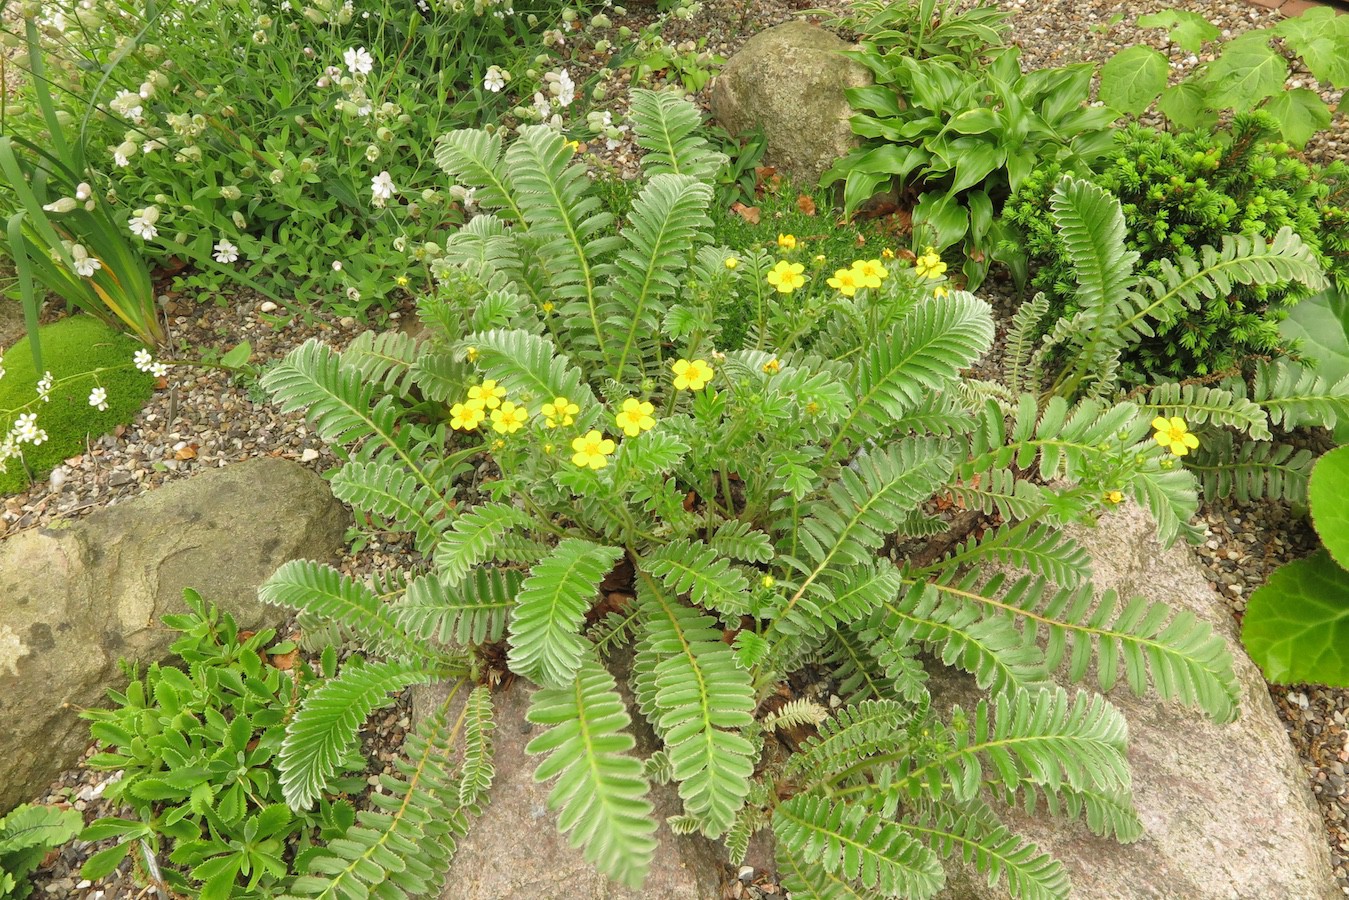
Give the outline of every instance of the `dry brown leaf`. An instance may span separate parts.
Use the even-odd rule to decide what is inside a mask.
[[[175,452],[174,457],[177,460],[182,461],[194,459],[197,455],[197,445],[191,444],[181,448]]]
[[[760,224],[760,209],[756,206],[752,207],[736,201],[731,207],[731,211],[742,217],[746,221],[750,224],[755,225]]]
[[[805,194],[801,194],[796,201],[796,205],[799,211],[805,215],[810,216],[816,215],[817,210],[816,205],[812,198]]]

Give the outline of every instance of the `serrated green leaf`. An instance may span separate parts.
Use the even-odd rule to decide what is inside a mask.
[[[1150,47],[1135,45],[1116,54],[1101,68],[1099,99],[1108,106],[1124,114],[1137,115],[1146,110],[1166,86],[1169,67],[1165,56]]]
[[[1332,116],[1330,108],[1315,91],[1304,88],[1298,88],[1284,91],[1273,96],[1263,108],[1277,120],[1280,131],[1284,138],[1298,148],[1303,147],[1310,138],[1330,124]]]
[[[1288,62],[1269,45],[1270,34],[1261,30],[1246,33],[1228,42],[1219,58],[1208,68],[1206,80],[1213,88],[1212,103],[1216,108],[1231,108],[1241,112],[1248,111],[1262,100],[1281,91],[1288,76]]]

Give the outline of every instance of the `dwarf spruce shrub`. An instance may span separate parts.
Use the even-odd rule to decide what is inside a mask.
[[[1270,240],[1284,227],[1296,232],[1329,277],[1349,287],[1349,168],[1338,162],[1322,169],[1300,160],[1285,143],[1270,140],[1273,125],[1265,114],[1238,115],[1229,131],[1169,133],[1135,125],[1121,131],[1114,151],[1089,179],[1121,201],[1127,225],[1126,248],[1139,254],[1137,271],[1148,278],[1162,275],[1164,261],[1199,260],[1204,247],[1220,247],[1226,235],[1255,235]],[[1143,382],[1154,376],[1181,378],[1228,370],[1253,356],[1276,354],[1286,347],[1277,328],[1290,306],[1311,292],[1303,283],[1282,281],[1266,284],[1240,285],[1206,299],[1200,307],[1158,324],[1156,334],[1130,348],[1122,373],[1127,382]],[[1075,299],[1077,279],[1060,235],[1055,231],[1049,200],[1063,172],[1053,163],[1031,173],[1003,212],[1020,233],[1020,244],[1035,273],[1030,284],[1047,295],[1054,315],[1072,315],[1081,308]]]

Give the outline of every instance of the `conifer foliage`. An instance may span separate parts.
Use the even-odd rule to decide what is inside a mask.
[[[1043,807],[1124,840],[1136,837],[1122,718],[1100,695],[1054,686],[1054,673],[1188,701],[1220,721],[1235,716],[1237,688],[1223,641],[1203,623],[1146,599],[1097,595],[1086,578],[1084,553],[1059,528],[1096,513],[1119,490],[1151,509],[1168,541],[1184,533],[1196,503],[1193,476],[1168,466],[1139,405],[1009,395],[1009,410],[958,389],[961,376],[993,340],[990,307],[963,291],[937,297],[897,267],[880,287],[835,296],[807,329],[790,297],[759,291],[760,265],[722,266],[730,251],[706,245],[706,212],[719,159],[698,133],[695,108],[670,96],[638,91],[632,104],[647,177],[625,222],[612,223],[560,135],[528,126],[508,146],[501,132],[454,131],[438,143],[436,161],[485,208],[437,262],[438,289],[418,302],[430,334],[414,349],[365,343],[351,357],[312,342],[294,351],[263,383],[285,408],[307,409],[321,436],[346,445],[350,459],[334,477],[347,501],[389,528],[410,532],[427,562],[390,599],[312,562],[285,566],[263,588],[264,599],[334,619],[382,662],[350,663],[297,711],[282,752],[286,798],[302,806],[322,791],[361,716],[385,691],[432,678],[471,683],[504,654],[513,673],[536,686],[528,717],[542,729],[530,744],[560,829],[597,869],[629,887],[642,884],[655,847],[651,779],[672,780],[684,807],[671,829],[724,839],[734,860],[757,828],[774,829],[784,882],[796,897],[931,897],[944,883],[943,861],[958,854],[1023,898],[1066,897],[1063,867],[999,823],[994,802]],[[342,839],[306,858],[305,896],[415,896],[434,886],[419,861],[444,859],[491,789],[491,699],[478,687],[458,720],[441,714],[417,732],[401,781]],[[848,702],[832,714],[811,704],[766,705],[784,678],[810,661],[837,668]],[[919,650],[974,675],[989,697],[972,711],[932,709]],[[713,303],[733,291],[761,302],[745,347],[720,352]],[[959,497],[1003,522],[926,554],[926,540],[947,527],[938,501]],[[635,713],[626,707],[605,656],[629,644]],[[816,731],[785,763],[764,748],[785,727]],[[629,717],[644,717],[662,745],[650,759],[637,754]],[[1026,578],[989,577],[988,561],[1026,568]],[[461,476],[472,455],[490,461],[485,481]],[[1101,279],[1128,262],[1106,260]]]

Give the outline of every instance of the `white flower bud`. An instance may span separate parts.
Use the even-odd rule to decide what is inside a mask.
[[[77,206],[77,201],[73,198],[61,198],[42,207],[46,211],[61,214],[73,211]]]

